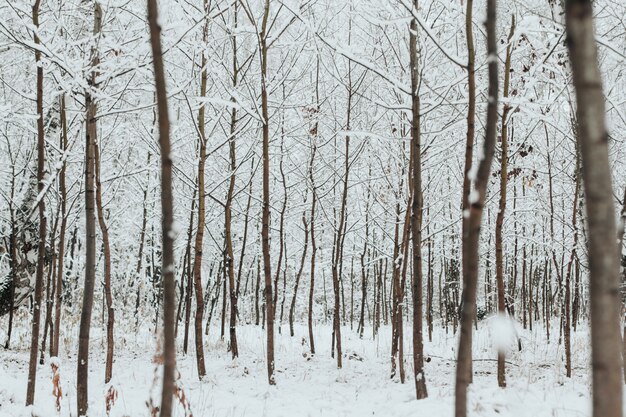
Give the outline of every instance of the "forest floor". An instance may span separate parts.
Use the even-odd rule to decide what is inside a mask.
[[[383,417],[410,416],[453,416],[455,364],[457,337],[451,332],[436,328],[431,343],[425,334],[426,375],[429,398],[419,401],[414,399],[410,328],[405,329],[405,358],[407,381],[402,385],[398,377],[390,378],[390,327],[383,327],[375,340],[369,327],[363,340],[348,326],[343,329],[344,367],[339,371],[330,355],[331,330],[329,325],[317,325],[315,330],[317,355],[309,357],[306,326],[297,326],[294,338],[289,337],[287,325],[281,334],[276,333],[276,386],[268,387],[265,360],[265,333],[259,326],[238,326],[240,358],[232,362],[225,342],[219,339],[219,327],[212,328],[206,344],[207,377],[201,382],[197,379],[192,342],[189,356],[177,355],[182,384],[195,417],[250,417],[379,416]],[[515,341],[507,359],[507,389],[497,387],[493,328],[486,319],[479,324],[474,343],[474,383],[470,386],[469,407],[471,416],[500,416],[531,417],[589,416],[591,412],[588,334],[584,323],[572,337],[573,378],[565,378],[563,346],[558,344],[558,326],[548,344],[543,328],[535,331],[519,330],[523,350],[518,353]],[[52,371],[48,362],[38,368],[35,408],[24,408],[28,365],[28,334],[25,328],[14,336],[16,350],[0,351],[0,417],[53,416],[75,416],[76,404],[76,356],[61,355],[61,383],[64,393],[60,413],[56,412],[52,392]],[[155,351],[154,337],[147,329],[144,333],[118,335],[113,384],[120,394],[109,416],[150,416],[146,403],[152,393],[158,393],[160,387],[153,387],[156,366],[151,362]],[[105,416],[104,362],[102,334],[94,328],[90,369],[90,416]],[[73,346],[72,340],[65,338],[65,349]],[[185,416],[180,406],[175,415]],[[4,328],[0,335],[4,340]]]

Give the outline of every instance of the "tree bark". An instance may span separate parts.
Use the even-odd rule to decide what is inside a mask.
[[[591,325],[593,417],[622,417],[622,366],[620,333],[619,266],[618,252],[615,247],[616,227],[608,148],[609,137],[605,125],[605,101],[594,33],[592,4],[591,0],[567,0],[565,7],[567,40],[577,104],[578,135],[577,140],[580,147],[588,226],[590,282],[590,305]]]
[[[270,208],[269,165],[269,116],[267,82],[267,55],[268,51],[267,38],[267,33],[270,8],[270,0],[265,0],[263,17],[261,29],[259,34],[261,69],[262,133],[263,139],[262,143],[263,173],[262,177],[263,189],[262,230],[262,248],[264,268],[265,288],[264,292],[266,308],[265,309],[267,340],[267,363],[268,381],[271,386],[276,384],[274,373],[275,366],[274,361],[274,311],[271,269],[269,238]]]
[[[106,303],[107,315],[107,332],[106,341],[107,347],[105,369],[105,383],[108,383],[112,377],[112,369],[114,349],[114,334],[115,312],[113,306],[111,287],[111,256],[109,234],[104,215],[102,200],[101,171],[101,165],[100,150],[97,142],[94,146],[94,160],[96,191],[96,200],[97,218],[102,235],[104,262],[104,291]]]
[[[202,271],[203,243],[205,223],[205,174],[206,152],[205,121],[205,103],[201,104],[198,114],[199,148],[198,173],[198,219],[195,242],[194,271],[193,269],[194,286],[196,297],[196,309],[194,322],[196,354],[198,375],[201,380],[206,374],[203,346],[202,324],[204,308],[204,301],[202,283]],[[201,63],[201,82],[200,97],[206,97],[207,81],[208,77],[206,68],[207,62],[206,52],[203,52]],[[208,18],[206,18],[203,28],[202,41],[204,46],[208,41]],[[204,0],[204,8],[206,14],[208,11],[208,1]]]
[[[411,91],[412,110],[411,131],[411,143],[413,156],[412,167],[412,189],[411,226],[413,257],[412,286],[413,306],[413,330],[412,334],[413,342],[413,359],[415,375],[415,389],[417,399],[423,399],[428,396],[424,370],[423,339],[422,329],[423,325],[422,311],[423,307],[421,240],[422,192],[421,163],[421,149],[419,79],[419,68],[417,42],[417,33],[418,29],[417,20],[414,16],[410,24],[409,50],[410,56]],[[414,14],[418,11],[418,0],[413,0]]]
[[[467,0],[466,9],[465,29],[468,58],[467,70],[468,78],[468,101],[467,124],[463,185],[462,206],[462,246],[466,245],[469,242],[464,237],[468,235],[469,221],[469,213],[470,207],[469,198],[471,187],[471,180],[469,176],[472,164],[475,130],[476,96],[475,67],[475,49],[473,35],[473,0]],[[469,355],[469,359],[461,364],[466,367],[461,371],[467,373],[465,377],[470,384],[473,380],[472,351],[472,339],[470,334],[466,342],[469,346],[469,351],[465,354]],[[463,270],[462,274],[463,288],[463,298],[468,285],[466,280],[469,275]],[[462,256],[466,252],[462,247]]]
[[[502,316],[506,315],[505,300],[502,231],[506,208],[508,169],[508,122],[507,117],[510,110],[509,104],[505,102],[502,114],[501,139],[500,189],[499,210],[496,218],[495,237],[496,274],[498,314]],[[515,30],[515,18],[513,15],[507,43],[505,66],[503,93],[503,98],[508,98],[509,94],[511,55],[512,49],[511,40]],[[498,349],[497,362],[497,379],[499,387],[506,387],[505,358],[505,353],[501,347]]]
[[[148,19],[155,77],[155,83],[157,99],[159,134],[159,141],[161,153],[161,216],[163,257],[162,262],[164,297],[163,303],[164,363],[162,395],[159,417],[170,417],[172,413],[172,399],[175,387],[176,359],[175,333],[176,319],[176,310],[174,245],[172,181],[172,163],[170,141],[170,127],[167,100],[165,74],[163,62],[160,36],[161,28],[158,22],[157,0],[148,0]]]
[[[90,330],[94,295],[96,260],[96,245],[95,182],[95,148],[97,137],[97,124],[96,120],[97,106],[91,90],[97,88],[95,69],[99,62],[97,48],[93,46],[91,52],[91,72],[88,82],[89,87],[85,92],[86,120],[86,132],[85,185],[85,212],[86,216],[85,261],[85,277],[82,308],[79,332],[79,337],[77,377],[77,408],[79,416],[87,416],[88,410],[88,392],[89,350]],[[97,37],[101,28],[102,11],[97,0],[94,4],[94,23],[93,34]]]
[[[62,163],[62,167],[59,174],[59,188],[61,212],[61,224],[59,233],[58,254],[57,279],[55,295],[55,312],[52,341],[51,342],[51,356],[59,356],[60,327],[61,319],[62,296],[64,272],[65,240],[65,235],[67,224],[67,215],[66,211],[67,203],[66,176],[66,160],[64,159]],[[68,146],[67,133],[67,121],[65,99],[65,94],[60,97],[60,115],[61,127],[60,148],[65,152]]]
[[[487,119],[485,139],[483,147],[483,158],[479,163],[474,183],[474,191],[470,193],[469,204],[469,213],[464,213],[468,218],[468,224],[466,232],[463,236],[463,257],[462,255],[464,281],[466,285],[461,310],[461,325],[455,386],[455,417],[463,417],[467,416],[467,388],[470,382],[468,371],[471,358],[472,323],[476,312],[476,293],[479,258],[478,254],[481,223],[492,161],[495,150],[498,112],[498,73],[496,27],[496,0],[487,0],[487,17],[486,22],[488,66],[488,79],[489,83],[488,92]]]

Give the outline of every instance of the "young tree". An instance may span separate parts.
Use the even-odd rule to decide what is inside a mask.
[[[36,381],[37,358],[41,313],[41,305],[43,294],[46,239],[46,225],[45,202],[43,194],[45,183],[45,148],[43,102],[43,66],[41,62],[41,52],[35,49],[36,73],[36,97],[37,125],[37,178],[39,221],[39,235],[38,244],[37,267],[35,282],[35,290],[33,300],[33,311],[29,365],[26,401],[26,405],[32,405],[34,401]],[[36,45],[40,44],[39,33],[39,16],[41,0],[36,0],[32,8],[32,21],[35,28],[34,41]]]
[[[113,307],[113,303],[111,287],[111,254],[109,232],[104,215],[104,210],[102,200],[101,167],[100,147],[96,142],[94,145],[94,165],[96,194],[95,192],[97,217],[102,237],[104,264],[104,293],[107,313],[106,340],[107,349],[106,353],[105,374],[105,383],[108,383],[112,377],[112,372],[114,348],[114,335],[115,311]]]
[[[174,246],[172,179],[172,159],[170,143],[170,128],[167,99],[165,75],[160,37],[161,29],[158,20],[157,0],[148,0],[148,19],[153,60],[158,112],[159,140],[161,155],[161,207],[162,215],[161,219],[163,252],[162,264],[163,272],[163,304],[164,364],[162,393],[159,413],[160,417],[170,417],[172,413],[172,399],[174,391],[176,364],[176,349],[175,342],[176,310]]]
[[[619,284],[619,265],[618,252],[615,247],[616,225],[608,150],[609,137],[605,125],[605,99],[602,86],[602,79],[598,63],[596,40],[594,33],[592,0],[566,0],[565,7],[567,43],[570,59],[577,106],[577,139],[580,147],[588,227],[590,282],[590,292],[593,417],[622,417],[621,344],[619,329],[620,315]]]
[[[231,172],[225,206],[225,237],[226,263],[225,267],[227,271],[228,279],[230,306],[230,321],[229,326],[230,348],[233,359],[238,357],[238,349],[236,329],[237,312],[238,296],[235,281],[235,274],[234,257],[232,239],[232,204],[235,185],[237,164],[236,155],[236,146],[235,139],[237,124],[237,111],[234,105],[231,112],[229,143],[229,150],[230,168]],[[233,89],[237,88],[239,72],[237,57],[237,35],[232,34],[233,56],[232,69]],[[234,30],[236,33],[237,23],[237,1],[233,2],[234,12]],[[232,96],[231,100],[234,104],[237,101]]]
[[[497,46],[496,31],[496,0],[487,0],[487,17],[486,21],[488,68],[488,79],[489,83],[488,92],[487,120],[485,138],[483,149],[483,157],[479,162],[474,182],[474,190],[470,193],[469,204],[469,212],[463,214],[469,216],[467,232],[463,237],[463,267],[464,281],[466,286],[464,290],[461,311],[461,324],[455,386],[455,417],[467,417],[467,388],[470,382],[467,362],[471,360],[472,321],[476,313],[476,291],[477,287],[479,258],[478,253],[482,215],[486,199],[486,194],[495,147],[497,130],[498,80]]]
[[[498,314],[502,315],[506,315],[505,301],[502,231],[506,207],[508,171],[508,121],[507,119],[510,108],[509,104],[505,102],[502,114],[501,139],[500,189],[499,209],[496,220],[495,233],[496,274],[498,309]],[[503,93],[505,100],[509,95],[510,72],[511,60],[511,40],[515,30],[515,18],[513,15],[510,32],[507,41]],[[499,387],[506,387],[505,360],[505,354],[501,349],[498,353],[497,364],[497,378]]]
[[[269,114],[267,81],[268,27],[270,8],[270,0],[265,0],[261,28],[258,34],[261,74],[262,140],[262,176],[263,192],[262,225],[261,237],[265,284],[264,292],[267,340],[267,361],[268,381],[271,386],[276,384],[274,373],[275,366],[274,361],[274,311],[270,253],[269,237],[270,209],[270,196],[269,177],[270,173],[269,146]]]
[[[418,58],[417,39],[417,20],[414,15],[410,24],[409,46],[410,62],[412,115],[411,126],[411,142],[413,158],[412,169],[412,189],[411,226],[413,257],[412,289],[413,297],[413,357],[415,376],[416,399],[422,399],[428,397],[424,372],[423,338],[422,329],[423,325],[422,308],[423,301],[421,243],[422,209],[421,149],[419,79],[420,73]],[[413,14],[418,12],[418,0],[413,0]]]
[[[89,359],[89,347],[92,312],[94,297],[96,258],[95,224],[96,220],[95,207],[95,149],[97,137],[97,127],[96,123],[97,105],[93,96],[93,90],[97,88],[95,69],[99,61],[97,48],[94,44],[91,49],[91,60],[90,64],[91,72],[88,77],[88,87],[85,91],[86,126],[85,131],[85,212],[86,220],[85,233],[85,273],[83,299],[79,331],[79,342],[77,359],[78,363],[77,370],[77,407],[79,416],[87,416],[88,408],[88,381]],[[96,36],[100,33],[101,27],[102,11],[99,3],[94,0],[94,18],[93,35]]]
[[[203,248],[206,210],[205,207],[205,170],[206,158],[205,113],[206,103],[202,103],[198,111],[199,154],[198,163],[198,217],[195,244],[195,252],[193,273],[194,283],[194,288],[196,296],[196,308],[194,325],[196,354],[198,375],[201,380],[206,374],[202,328],[202,323],[204,308],[204,301],[202,283],[202,270]],[[207,52],[203,50],[201,61],[201,78],[200,95],[203,99],[206,95],[208,77],[207,72]],[[208,16],[204,16],[205,21],[202,32],[202,45],[206,45],[208,41]],[[208,0],[203,0],[205,14],[208,13]]]

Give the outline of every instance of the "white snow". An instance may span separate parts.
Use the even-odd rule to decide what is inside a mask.
[[[407,381],[401,385],[398,375],[390,380],[389,348],[391,328],[383,327],[378,337],[372,340],[372,328],[367,328],[363,341],[346,326],[343,331],[343,343],[346,354],[343,369],[337,370],[335,360],[330,357],[330,325],[316,326],[315,331],[317,354],[311,358],[308,346],[308,329],[297,324],[295,337],[289,337],[286,325],[281,336],[276,330],[276,386],[268,387],[265,360],[265,332],[258,326],[238,326],[240,358],[233,362],[226,348],[226,341],[219,340],[219,327],[213,327],[205,344],[207,376],[201,383],[197,378],[193,345],[187,357],[178,352],[178,362],[182,384],[195,416],[277,417],[340,416],[453,416],[456,340],[455,334],[436,328],[433,342],[424,341],[426,361],[424,374],[429,394],[428,399],[417,401],[414,397],[410,328],[405,329],[405,362]],[[469,387],[469,416],[555,417],[588,416],[591,410],[588,335],[584,322],[572,338],[574,375],[571,379],[565,378],[560,358],[565,354],[555,337],[547,343],[544,330],[520,331],[523,351],[513,350],[507,353],[507,389],[497,387],[495,354],[492,348],[494,331],[509,328],[508,319],[493,318],[480,322],[474,338],[474,383]],[[150,329],[142,329],[138,335],[128,334],[119,338],[113,371],[119,396],[110,417],[149,416],[146,402],[152,394],[158,405],[158,389],[154,389],[155,369],[152,359],[155,348],[154,337]],[[0,417],[31,417],[31,411],[24,407],[28,361],[28,337],[20,341],[19,351],[5,351],[0,357]],[[65,391],[60,415],[54,410],[50,366],[39,366],[34,416],[46,417],[75,415],[76,399],[75,372],[64,371],[61,383]],[[101,342],[103,334],[94,329],[90,366],[90,417],[104,417],[104,346]],[[63,359],[68,367],[75,368],[75,353]],[[184,416],[183,408],[175,401],[178,416]],[[558,336],[558,321],[554,320],[553,331]],[[347,359],[356,353],[361,360]]]

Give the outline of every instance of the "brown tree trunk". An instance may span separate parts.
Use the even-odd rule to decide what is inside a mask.
[[[417,19],[413,17],[410,24],[409,46],[411,83],[412,116],[411,125],[411,142],[413,158],[412,165],[412,189],[411,226],[413,258],[412,285],[413,307],[413,360],[415,375],[416,399],[423,399],[428,396],[424,370],[423,339],[422,329],[423,325],[422,309],[423,299],[422,279],[421,234],[422,198],[420,116],[419,77],[417,38]],[[418,9],[418,0],[413,0],[414,14]]]
[[[274,373],[275,366],[274,361],[274,307],[273,300],[269,236],[270,210],[269,163],[269,116],[267,82],[267,55],[268,51],[267,38],[267,33],[270,8],[270,0],[265,0],[263,17],[261,31],[259,34],[261,67],[261,91],[263,151],[263,176],[262,174],[263,190],[262,231],[262,248],[264,268],[265,286],[264,294],[266,307],[265,309],[267,340],[267,361],[268,381],[271,386],[276,384]]]
[[[236,109],[233,105],[231,112],[231,117],[229,143],[229,153],[231,173],[225,207],[225,232],[226,254],[226,267],[228,278],[230,306],[229,329],[230,347],[233,359],[238,357],[238,349],[236,329],[236,325],[238,302],[238,294],[235,281],[235,274],[234,257],[231,232],[232,214],[232,203],[236,177],[236,151],[235,142],[237,115]],[[233,35],[233,89],[237,89],[238,79],[237,46],[237,38]],[[237,1],[234,4],[234,23],[235,33],[237,26]],[[233,96],[230,101],[235,102],[235,98]]]
[[[618,258],[622,266],[623,264],[623,257],[622,253],[623,249],[623,239],[626,228],[626,188],[625,186],[622,202],[622,207],[620,215],[620,220],[618,224]],[[624,381],[626,384],[626,308],[622,307],[624,312],[623,333],[622,339],[623,345],[623,349],[622,358],[624,362],[623,371],[624,369]],[[622,267],[620,271],[621,275],[622,289],[626,280],[626,269]],[[576,275],[576,288],[578,288],[578,272]],[[576,321],[576,315],[574,315],[574,330]],[[622,302],[624,302],[624,295],[622,291]]]
[[[15,188],[15,181],[16,177],[15,168],[15,160],[11,150],[10,141],[7,142],[11,166],[11,182],[9,207],[10,215],[11,228],[9,240],[10,266],[10,276],[9,313],[7,334],[7,338],[3,349],[8,350],[10,346],[13,324],[15,305],[15,294],[17,275],[17,246],[16,235],[17,231],[16,224],[16,219],[14,206]]]
[[[310,269],[310,281],[308,303],[308,325],[309,339],[311,354],[315,355],[315,348],[313,330],[313,306],[315,278],[315,264],[317,249],[315,237],[315,221],[317,193],[313,172],[313,168],[317,146],[316,142],[319,128],[318,124],[320,108],[319,91],[319,56],[316,62],[316,82],[315,87],[316,97],[315,120],[311,133],[312,144],[311,157],[309,165],[309,178],[312,190],[312,195],[310,224],[311,244],[312,251]]]
[[[141,289],[145,275],[142,271],[147,223],[148,213],[147,200],[150,175],[148,171],[146,187],[143,192],[143,208],[142,223],[140,235],[140,243],[137,258],[137,265],[135,273],[135,283],[137,286],[134,317],[135,315],[135,332],[138,333],[139,323],[139,310],[141,299]],[[150,165],[151,157],[151,153],[148,153],[147,161],[147,165]]]
[[[205,122],[205,103],[200,106],[198,117],[199,145],[198,176],[198,219],[195,243],[194,269],[193,270],[194,286],[196,297],[196,308],[194,324],[196,354],[198,375],[201,380],[206,374],[203,346],[202,324],[204,308],[204,301],[202,283],[202,269],[203,243],[205,223],[205,175],[206,151]],[[201,83],[200,96],[205,98],[206,94],[208,76],[206,67],[207,63],[206,53],[203,52],[201,63]],[[203,26],[202,42],[205,46],[208,41],[208,17]],[[208,13],[208,1],[204,0],[204,5],[205,13]]]
[[[104,262],[104,291],[106,303],[107,315],[107,334],[106,341],[107,347],[105,369],[105,383],[108,383],[112,377],[112,366],[114,350],[114,330],[115,316],[114,312],[111,288],[111,255],[108,228],[105,221],[102,201],[101,170],[101,164],[100,151],[97,142],[94,146],[95,179],[96,187],[96,205],[98,222],[102,235]]]
[[[57,256],[55,248],[56,244],[56,233],[59,221],[60,211],[57,210],[54,223],[52,228],[50,241],[51,255],[51,261],[50,262],[52,266],[47,273],[47,279],[45,292],[46,308],[44,323],[44,328],[41,346],[39,362],[40,366],[44,364],[45,356],[46,344],[48,332],[50,332],[50,351],[52,351],[52,333],[54,332],[52,318],[53,299],[56,285],[56,258]]]
[[[474,190],[470,195],[469,203],[468,224],[467,230],[463,237],[464,241],[462,258],[464,281],[466,285],[461,310],[461,324],[455,388],[455,417],[463,417],[467,416],[467,389],[470,382],[468,372],[469,366],[466,362],[471,361],[472,322],[476,313],[476,293],[479,259],[478,253],[481,221],[486,198],[486,194],[495,147],[497,129],[498,107],[498,66],[497,59],[488,59],[488,77],[489,83],[488,94],[487,117],[485,140],[483,147],[483,158],[479,163],[474,184]],[[486,26],[487,36],[487,57],[497,57],[496,20],[496,0],[487,0]]]
[[[51,343],[51,356],[59,356],[60,327],[61,319],[62,296],[64,272],[65,240],[65,235],[67,223],[66,202],[67,198],[66,183],[66,160],[64,159],[62,163],[62,167],[59,174],[59,188],[61,212],[61,224],[59,233],[58,254],[58,263],[56,276],[55,305],[55,311],[53,333]],[[60,97],[60,115],[61,127],[60,148],[64,153],[67,149],[68,143],[67,136],[67,122],[65,100],[65,94]]]
[[[468,243],[466,237],[469,232],[469,213],[470,207],[469,198],[471,187],[471,180],[469,176],[472,164],[475,130],[476,96],[475,73],[475,49],[473,35],[473,0],[467,0],[466,6],[465,29],[468,58],[467,70],[468,76],[468,101],[467,124],[463,185],[462,206],[462,247]],[[468,344],[468,360],[461,364],[467,368],[461,370],[466,373],[467,384],[472,383],[473,379],[472,350],[472,338],[470,332],[467,339],[463,342]],[[463,284],[463,299],[465,299],[465,292],[468,285],[466,280],[469,275],[464,272],[465,264],[462,260],[463,266],[462,278]],[[462,257],[466,251],[462,248]],[[466,349],[462,347],[459,349]]]
[[[36,84],[37,92],[36,96],[37,126],[37,142],[38,160],[37,169],[39,222],[39,234],[37,266],[33,302],[33,311],[29,367],[26,400],[26,405],[32,405],[34,401],[36,380],[37,358],[41,313],[41,304],[43,295],[46,228],[45,201],[41,194],[44,189],[45,151],[45,145],[43,111],[43,67],[40,63],[42,54],[36,50],[35,57],[37,68]],[[37,0],[32,9],[32,22],[35,27],[39,29],[39,14],[40,0]],[[40,41],[36,32],[34,38],[35,44],[39,45]]]
[[[95,69],[99,62],[97,50],[93,45],[91,52],[91,73],[88,81],[89,87],[85,92],[86,122],[86,132],[85,187],[85,201],[86,226],[85,251],[85,274],[83,300],[79,332],[79,342],[77,360],[77,408],[79,416],[86,416],[88,412],[88,391],[89,351],[90,329],[93,305],[96,261],[96,242],[95,237],[96,229],[95,198],[95,149],[97,138],[97,129],[96,120],[97,106],[92,94],[91,88],[97,89]],[[94,4],[94,24],[93,33],[95,37],[99,34],[101,27],[102,11],[97,0]]]
[[[345,227],[348,185],[349,167],[349,149],[350,137],[346,135],[345,142],[345,173],[339,218],[339,222],[336,234],[333,253],[332,272],[334,303],[333,333],[337,351],[337,367],[342,369],[342,358],[341,317],[340,313],[341,307],[341,280],[342,273],[341,260],[343,249],[343,239]],[[346,130],[350,131],[350,120],[352,92],[350,88],[348,99],[348,120]]]
[[[304,269],[306,257],[308,249],[308,239],[309,233],[308,224],[306,218],[306,211],[304,211],[302,215],[302,221],[304,229],[304,245],[300,265],[295,280],[294,290],[293,295],[290,306],[289,313],[289,318],[290,336],[293,337],[295,333],[294,332],[294,327],[293,327],[297,293],[300,281],[301,276]],[[306,196],[305,201],[306,203]]]
[[[185,275],[186,280],[185,301],[184,323],[183,352],[186,356],[188,352],[189,338],[189,331],[191,315],[191,309],[193,293],[193,283],[194,285],[191,257],[191,251],[193,228],[195,209],[195,203],[197,192],[197,184],[194,184],[194,189],[192,199],[192,203],[190,217],[190,221],[187,236],[187,250],[186,263],[183,267],[186,272]]]
[[[163,417],[170,417],[172,413],[172,399],[175,387],[176,359],[175,334],[176,318],[176,301],[174,247],[172,181],[172,164],[170,142],[170,128],[167,101],[165,73],[163,62],[160,36],[161,28],[158,22],[157,0],[148,0],[148,19],[153,59],[158,112],[159,140],[161,155],[161,211],[162,239],[163,255],[162,260],[163,282],[163,303],[164,363],[162,396],[159,415]]]
[[[502,316],[506,315],[505,302],[503,254],[502,232],[504,219],[506,208],[508,169],[508,122],[507,118],[510,108],[509,104],[505,102],[502,115],[501,140],[500,188],[499,210],[496,218],[495,235],[496,280],[497,288],[498,314]],[[515,28],[515,19],[513,15],[507,45],[505,63],[504,86],[503,97],[508,98],[509,94],[511,55],[512,48],[511,41]],[[505,353],[501,346],[498,351],[497,362],[497,379],[499,387],[506,387],[505,360]]]
[[[565,286],[564,305],[565,314],[564,331],[564,339],[566,362],[566,376],[570,378],[572,374],[571,353],[571,279],[573,267],[576,257],[576,249],[578,242],[578,223],[577,219],[578,205],[578,200],[581,186],[580,173],[580,155],[577,145],[576,150],[576,162],[574,175],[575,179],[575,188],[574,199],[572,207],[572,215],[573,243],[569,261],[567,266]]]
[[[622,417],[622,411],[622,348],[619,330],[620,311],[619,288],[619,266],[618,253],[615,247],[616,227],[608,148],[609,139],[605,123],[605,108],[601,74],[599,69],[593,23],[592,0],[567,0],[565,8],[567,41],[577,102],[578,142],[581,154],[582,170],[585,192],[589,242],[590,291],[593,417]]]

